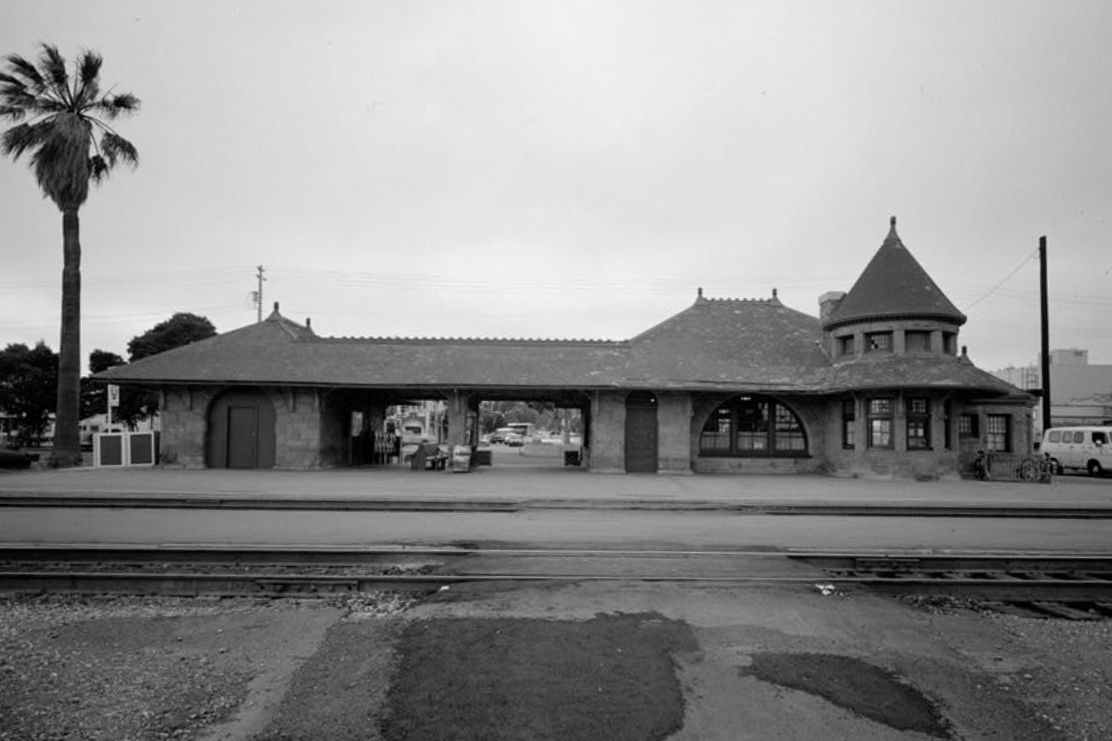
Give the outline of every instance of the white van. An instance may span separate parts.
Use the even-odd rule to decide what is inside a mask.
[[[1062,473],[1064,469],[1083,469],[1096,477],[1106,471],[1112,471],[1112,426],[1079,426],[1073,427],[1052,428],[1045,432],[1039,451],[1051,459],[1057,473]]]

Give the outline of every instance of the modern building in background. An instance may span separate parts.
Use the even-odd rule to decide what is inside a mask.
[[[165,466],[308,469],[370,462],[355,453],[367,448],[362,439],[386,429],[389,409],[430,399],[443,404],[442,444],[477,445],[479,403],[503,400],[543,401],[578,411],[583,422],[581,465],[600,473],[826,473],[848,476],[944,477],[967,468],[978,450],[1025,454],[1031,451],[1033,396],[974,366],[958,339],[966,320],[901,242],[893,217],[888,235],[849,291],[828,292],[819,298],[819,318],[783,305],[774,288],[767,299],[712,299],[699,289],[691,306],[629,340],[604,341],[426,338],[330,338],[275,311],[264,321],[100,373],[100,380],[157,389],[162,413],[161,460]]]
[[[1050,353],[1051,391],[1051,426],[1062,426],[1112,423],[1112,364],[1090,364],[1088,350],[1079,348],[1052,349]],[[1040,356],[1031,366],[1011,367],[994,371],[994,375],[1021,389],[1037,392],[1042,388]],[[1045,427],[1036,415],[1036,432],[1040,433]]]

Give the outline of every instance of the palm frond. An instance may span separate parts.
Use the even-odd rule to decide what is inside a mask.
[[[85,107],[95,102],[99,95],[99,71],[103,61],[100,55],[91,51],[84,51],[78,62],[78,81],[74,104],[79,107]]]
[[[49,138],[49,130],[50,126],[48,121],[36,124],[23,123],[9,128],[0,135],[0,151],[5,155],[11,156],[13,160],[18,160],[27,150],[39,147]]]
[[[112,96],[107,96],[90,105],[89,109],[102,114],[106,118],[110,120],[117,118],[121,114],[130,114],[139,110],[142,101],[129,92]]]
[[[12,72],[21,76],[24,84],[29,84],[35,92],[40,94],[45,91],[46,87],[45,81],[34,64],[17,54],[8,54],[6,59]]]
[[[89,158],[88,168],[90,177],[93,182],[99,185],[105,178],[110,171],[111,167],[102,155],[97,154]]]
[[[134,145],[122,137],[112,132],[106,132],[101,139],[100,146],[102,152],[107,161],[109,170],[119,161],[129,165],[133,168],[137,167],[139,155]]]
[[[40,99],[28,92],[23,88],[18,87],[6,84],[0,85],[0,101],[7,107],[17,108],[23,110],[25,114],[33,114],[40,109]]]
[[[0,104],[0,118],[10,118],[15,121],[22,120],[26,114],[25,108],[18,106],[13,106]]]
[[[103,63],[103,57],[94,51],[84,51],[79,61],[79,78],[81,86],[86,86],[96,82],[98,78],[100,69]]]
[[[50,89],[63,100],[68,101],[72,99],[69,89],[69,77],[65,61],[56,47],[52,45],[43,43],[40,59],[40,64],[43,70]]]

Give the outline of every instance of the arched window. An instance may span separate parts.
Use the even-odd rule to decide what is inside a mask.
[[[705,456],[745,456],[762,457],[779,456],[802,457],[807,455],[807,439],[802,423],[792,410],[782,403],[767,397],[745,395],[729,400],[718,407],[709,417],[700,435],[699,454]]]

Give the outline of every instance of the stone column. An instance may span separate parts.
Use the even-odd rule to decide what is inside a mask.
[[[447,439],[442,441],[450,446],[461,445],[469,445],[466,426],[469,407],[469,393],[454,389],[448,393],[446,403],[446,410],[448,425]]]
[[[658,445],[658,474],[692,474],[691,452],[692,448],[692,434],[691,427],[692,407],[690,395],[686,393],[661,393],[657,395]]]
[[[598,391],[592,394],[591,403],[590,470],[597,473],[625,473],[624,451],[625,437],[625,412],[625,392]]]

